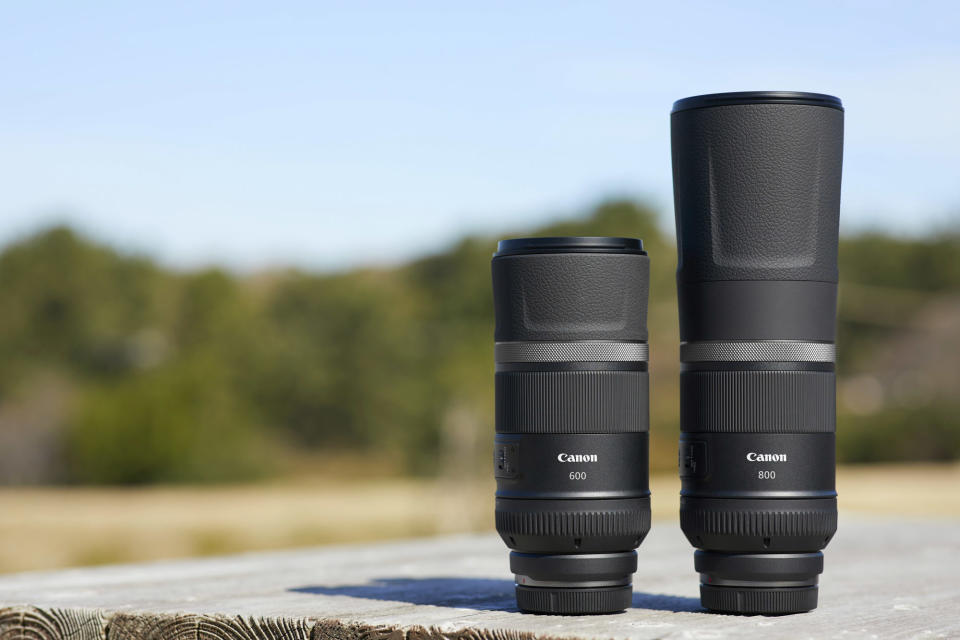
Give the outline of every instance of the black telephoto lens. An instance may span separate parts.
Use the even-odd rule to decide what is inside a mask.
[[[837,529],[837,509],[835,485],[835,332],[838,230],[844,115],[840,100],[828,95],[791,92],[742,92],[691,97],[675,102],[671,117],[672,149],[678,260],[677,274],[681,345],[681,431],[679,461],[682,484],[680,513],[682,530],[695,548],[695,569],[701,574],[701,604],[714,611],[749,614],[781,614],[808,611],[817,607],[818,578],[823,568],[823,550]]]
[[[613,613],[631,606],[633,574],[637,567],[636,549],[650,528],[650,503],[648,483],[648,356],[646,318],[650,263],[640,240],[625,238],[564,237],[502,240],[491,262],[496,320],[495,347],[496,434],[494,452],[497,530],[510,549],[510,567],[515,576],[518,607],[527,612],[565,614]]]

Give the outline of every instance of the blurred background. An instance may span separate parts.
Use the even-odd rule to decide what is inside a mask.
[[[518,234],[642,236],[652,259],[651,334],[652,457],[655,516],[675,517],[677,501],[678,347],[668,116],[672,101],[691,94],[748,89],[797,89],[839,95],[847,113],[840,259],[838,481],[842,510],[960,516],[960,124],[955,115],[960,96],[960,10],[950,3],[903,6],[872,3],[736,4],[542,3],[96,3],[7,4],[0,17],[0,572],[492,528],[493,334],[489,263],[497,238]]]

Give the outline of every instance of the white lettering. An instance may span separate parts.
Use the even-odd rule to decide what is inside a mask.
[[[746,459],[751,462],[787,462],[787,455],[783,454],[759,453],[751,452],[746,455]]]
[[[595,454],[576,454],[560,453],[557,457],[558,461],[563,463],[570,462],[597,462],[599,457]]]

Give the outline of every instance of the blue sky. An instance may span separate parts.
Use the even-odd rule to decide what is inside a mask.
[[[668,116],[672,100],[689,95],[726,90],[795,89],[838,94],[847,108],[842,224],[848,229],[877,228],[914,234],[956,223],[960,207],[960,12],[955,3],[772,3],[508,2],[168,3],[6,3],[0,18],[0,244],[60,220],[126,249],[144,251],[176,267],[220,263],[244,270],[289,263],[322,268],[395,261],[444,246],[465,232],[522,229],[587,206],[609,194],[649,198],[672,225]]]

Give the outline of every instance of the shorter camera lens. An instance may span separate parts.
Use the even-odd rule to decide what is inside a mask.
[[[646,313],[649,262],[639,240],[620,238],[535,238],[502,241],[492,263],[496,317],[496,431],[494,465],[497,482],[496,527],[510,549],[510,568],[515,575],[518,608],[529,612],[571,614],[619,612],[631,605],[632,577],[638,564],[635,550],[650,528],[648,476],[648,393]]]

